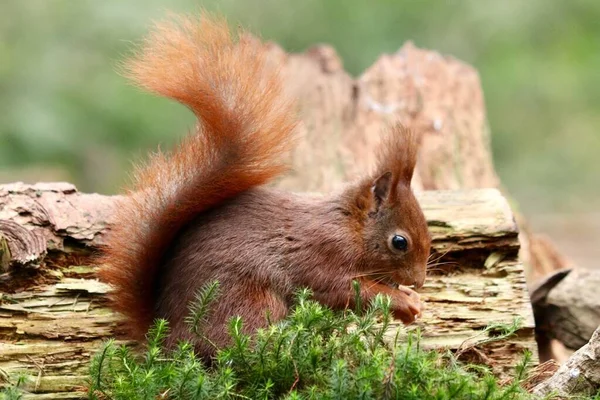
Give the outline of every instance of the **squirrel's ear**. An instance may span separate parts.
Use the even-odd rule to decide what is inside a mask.
[[[392,183],[392,172],[386,172],[377,178],[374,182],[372,187],[372,191],[375,205],[375,210],[377,210],[380,206],[389,196],[391,191]]]

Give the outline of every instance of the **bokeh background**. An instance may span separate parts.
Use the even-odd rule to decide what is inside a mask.
[[[126,179],[132,160],[160,144],[167,147],[194,124],[191,115],[181,106],[147,95],[132,87],[114,71],[118,64],[147,30],[151,21],[162,18],[167,11],[192,12],[201,7],[218,11],[267,38],[276,41],[289,51],[301,51],[317,43],[329,43],[337,49],[350,73],[358,75],[382,53],[397,51],[406,40],[412,40],[416,45],[452,55],[476,67],[481,75],[491,129],[496,167],[503,182],[538,231],[549,233],[559,248],[582,266],[595,267],[600,256],[600,173],[600,0],[419,0],[212,0],[1,0],[0,5],[0,182],[68,180],[84,191],[115,193]]]

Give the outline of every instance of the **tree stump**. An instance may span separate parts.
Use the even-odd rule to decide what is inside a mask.
[[[343,69],[342,62],[330,46],[317,46],[302,54],[286,54],[278,45],[269,45],[272,56],[282,68],[290,93],[300,100],[300,113],[303,123],[300,132],[302,139],[293,156],[294,172],[280,182],[280,186],[297,190],[326,191],[373,167],[380,136],[396,120],[420,134],[420,150],[413,186],[417,190],[447,190],[498,187],[499,182],[493,167],[483,96],[477,72],[470,66],[432,51],[420,50],[408,42],[396,54],[383,56],[357,79],[352,79]]]

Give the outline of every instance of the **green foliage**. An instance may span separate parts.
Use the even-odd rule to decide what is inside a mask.
[[[194,300],[190,305],[190,314],[186,319],[186,321],[193,333],[198,336],[202,335],[201,328],[205,323],[210,312],[209,305],[217,298],[219,291],[219,283],[215,281],[203,287],[196,295]]]
[[[148,344],[143,355],[134,354],[126,347],[108,341],[94,357],[90,369],[89,399],[152,399],[159,398],[182,399],[458,399],[529,399],[519,385],[525,377],[525,368],[529,358],[525,357],[515,372],[516,377],[511,385],[500,387],[490,372],[483,368],[469,370],[460,364],[453,355],[424,350],[420,347],[419,334],[408,334],[402,344],[398,337],[389,344],[384,343],[384,335],[391,320],[389,298],[381,296],[364,312],[353,311],[335,312],[310,299],[310,291],[304,290],[298,293],[296,304],[287,318],[258,331],[252,338],[243,332],[242,319],[231,318],[229,325],[231,345],[219,351],[212,366],[207,368],[195,357],[191,343],[181,342],[170,352],[161,347],[169,330],[164,320],[158,320],[148,334]],[[218,289],[214,284],[203,290],[192,307],[192,316],[189,321],[201,321],[207,310],[207,301]],[[502,334],[512,334],[514,330]]]
[[[18,400],[22,398],[23,392],[20,388],[31,379],[27,374],[20,373],[16,378],[15,382],[11,382],[6,386],[0,389],[0,400]],[[7,380],[8,376],[3,372],[5,371],[0,370],[1,373],[0,378],[3,378],[3,380]]]

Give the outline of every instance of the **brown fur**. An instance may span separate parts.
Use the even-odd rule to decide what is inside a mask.
[[[200,121],[197,131],[186,139],[169,155],[155,154],[146,166],[137,169],[135,185],[117,209],[116,220],[101,261],[100,278],[114,286],[113,307],[126,316],[133,338],[142,338],[153,318],[160,317],[168,319],[173,330],[169,342],[186,337],[197,342],[197,352],[208,358],[215,349],[192,337],[184,323],[189,303],[199,288],[214,279],[220,282],[220,296],[215,304],[203,332],[214,344],[227,344],[225,324],[231,316],[241,315],[247,333],[265,324],[267,311],[273,321],[286,315],[294,290],[300,287],[310,287],[320,302],[337,309],[351,305],[354,298],[351,282],[355,278],[362,282],[362,295],[366,303],[378,293],[390,294],[395,316],[410,324],[421,309],[418,295],[408,288],[392,288],[389,283],[422,286],[431,241],[424,216],[409,186],[416,162],[417,144],[415,136],[401,127],[395,127],[382,147],[376,172],[337,193],[321,196],[288,193],[264,187],[265,183],[285,170],[283,159],[293,142],[292,133],[296,123],[292,106],[283,96],[280,78],[267,64],[264,51],[253,42],[233,38],[224,22],[204,15],[201,19],[180,18],[178,22],[159,26],[149,38],[142,52],[128,64],[128,75],[141,86],[155,93],[178,100],[192,109]],[[398,252],[388,246],[392,234],[401,234],[409,240],[408,251]]]

